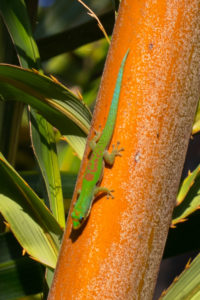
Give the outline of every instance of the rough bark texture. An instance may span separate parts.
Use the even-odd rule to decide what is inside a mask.
[[[110,299],[125,300],[140,299],[144,300],[152,298],[158,270],[164,247],[173,209],[193,120],[199,95],[200,55],[200,0],[123,0],[114,31],[112,43],[107,62],[94,115],[92,128],[98,129],[99,125],[105,124],[121,60],[129,47],[130,51],[125,68],[117,120],[115,131],[113,137],[112,144],[120,140],[122,146],[125,150],[122,157],[117,158],[112,169],[105,168],[102,185],[115,190],[114,194],[115,198],[107,200],[105,196],[94,203],[89,220],[84,228],[77,232],[72,232],[71,221],[69,217],[53,285],[48,299],[68,299]],[[82,175],[86,165],[89,148],[87,147],[76,189],[80,188]],[[90,139],[94,134],[92,130]]]

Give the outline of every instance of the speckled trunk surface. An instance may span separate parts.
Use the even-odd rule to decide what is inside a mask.
[[[73,233],[70,218],[68,220],[58,265],[50,294],[48,299],[73,300],[96,299],[131,300],[136,299],[147,300],[152,298],[158,270],[163,251],[175,200],[200,90],[200,1],[194,0],[123,0],[114,32],[113,39],[94,115],[93,128],[98,129],[99,125],[105,124],[120,63],[126,51],[130,47],[130,51],[125,68],[115,131],[113,137],[112,144],[119,140],[125,149],[122,158],[118,157],[112,169],[105,169],[103,180],[101,185],[115,190],[114,194],[115,198],[107,200],[105,196],[94,203],[88,223],[79,231]],[[80,188],[83,172],[86,166],[89,148],[87,148],[76,189]],[[92,131],[90,138],[94,135]]]

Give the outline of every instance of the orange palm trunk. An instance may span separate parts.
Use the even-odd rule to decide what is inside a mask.
[[[119,140],[125,150],[122,157],[117,158],[112,169],[105,168],[103,180],[101,185],[113,189],[115,198],[107,200],[104,196],[94,203],[87,224],[77,232],[72,231],[71,219],[69,216],[57,268],[51,291],[48,299],[64,300],[77,299],[151,299],[175,201],[180,178],[199,94],[200,54],[200,0],[123,0],[121,6],[116,24],[97,103],[92,124],[92,128],[98,129],[99,124],[104,126],[109,109],[120,64],[125,53],[129,47],[130,51],[125,68],[116,125],[111,145]],[[87,147],[76,189],[80,188],[82,176],[86,166],[89,147]],[[95,132],[90,131],[89,140]],[[73,202],[77,199],[75,193]]]

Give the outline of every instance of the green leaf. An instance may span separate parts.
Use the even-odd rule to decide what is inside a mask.
[[[165,291],[161,297],[158,299],[163,300],[192,300],[196,300],[200,299],[200,271],[199,273],[200,267],[200,255],[198,255],[192,262],[191,264],[187,264],[186,268],[185,269],[179,277],[178,279],[177,277],[167,291]]]
[[[35,259],[44,264],[54,268],[56,264],[62,236],[62,230],[53,216],[44,204],[28,185],[9,164],[1,154],[0,157],[0,171],[1,175],[0,188],[0,211],[8,223],[15,236],[26,251]]]
[[[194,134],[200,131],[200,103],[199,101],[198,106],[195,117],[194,124],[193,122],[192,134]]]
[[[56,219],[63,228],[65,227],[65,217],[60,174],[57,153],[55,136],[53,128],[42,116],[37,114],[31,108],[30,113],[31,117],[30,118],[31,122],[30,125],[33,149],[43,176],[47,192],[46,203],[50,205],[51,210]],[[21,66],[30,68],[32,66],[40,68],[39,61],[39,55],[36,43],[33,37],[28,15],[25,5],[24,0],[18,1],[15,0],[15,7],[10,6],[9,11],[15,18],[5,18],[8,27],[16,48],[19,58]],[[25,55],[22,55],[19,49],[19,43],[22,50]],[[34,63],[30,65],[29,59],[29,55]],[[19,39],[23,33],[23,40]]]
[[[30,70],[24,69],[18,67],[0,64],[0,96],[5,99],[23,102],[30,105],[34,108],[63,134],[70,143],[80,158],[82,158],[87,134],[88,134],[90,126],[91,114],[89,110],[83,102],[82,102],[72,93],[60,83],[56,82],[48,77]]]
[[[42,173],[43,175],[48,197],[47,202],[50,206],[54,215],[61,226],[64,228],[65,224],[65,218],[60,174],[59,170],[56,146],[55,141],[54,131],[51,125],[43,118],[32,111],[32,120],[34,117],[34,127],[31,121],[32,142],[36,157]],[[39,59],[39,54],[37,46],[33,37],[26,6],[23,0],[15,0],[11,1],[2,2],[2,6],[1,8],[4,19],[16,49],[21,66],[32,68],[30,67],[40,68]]]
[[[54,132],[52,127],[42,116],[38,115],[31,109],[31,135],[34,152],[44,179],[48,197],[45,202],[50,205],[51,211],[56,218],[60,225],[64,228],[65,224],[65,218],[62,194],[62,189],[56,148]],[[23,67],[31,67],[40,68],[39,61],[39,55],[37,46],[34,40],[25,4],[23,0],[14,0],[5,4],[1,8],[4,19],[14,43],[20,62]],[[53,95],[53,90],[52,93],[47,95],[50,97]],[[35,89],[38,87],[36,82]],[[23,39],[20,39],[22,35]],[[76,137],[74,139],[76,143]]]
[[[1,66],[0,76],[0,80],[3,81],[2,75],[5,81],[0,85],[0,97],[9,98],[16,101],[21,101],[31,105],[35,109],[54,126],[59,129],[76,152],[81,160],[85,146],[86,139],[85,138],[88,133],[91,118],[91,114],[85,105],[78,99],[66,88],[62,85],[54,82],[54,80],[50,80],[48,77],[37,74],[31,74],[34,72],[23,71],[19,69],[14,71],[15,67]],[[25,5],[23,0],[17,0],[7,1],[3,0],[0,4],[0,9],[13,40],[22,66],[25,67],[37,67],[39,57],[36,43],[33,38]],[[20,39],[22,35],[24,39]],[[14,77],[11,76],[13,72]],[[37,96],[40,98],[36,100]]]
[[[33,149],[38,161],[46,185],[47,195],[46,204],[49,204],[51,210],[56,219],[62,228],[66,227],[65,226],[65,216],[63,199],[62,192],[62,188],[59,168],[58,161],[57,151],[55,141],[55,135],[52,126],[41,116],[37,114],[33,110],[30,112],[31,128],[31,136],[33,145]]]
[[[37,46],[33,38],[29,20],[27,13],[25,4],[23,0],[0,0],[0,11],[4,21],[10,33],[14,43],[18,56],[21,65],[25,68],[31,67],[38,68],[40,67],[39,54]]]
[[[37,262],[31,259],[26,256],[22,256],[22,249],[19,245],[16,240],[10,232],[4,234],[0,234],[0,247],[1,251],[0,262],[0,298],[4,300],[10,300],[29,295],[32,295],[41,292],[43,288],[44,274],[42,266]]]
[[[172,222],[172,226],[176,225],[178,223],[185,221],[185,220],[188,216],[194,212],[199,209],[200,205],[200,164],[193,172],[188,175],[188,176],[183,182],[180,188],[179,193],[177,199],[178,206],[175,207],[173,214]]]
[[[34,171],[28,172],[30,171],[22,171],[24,172],[20,172],[20,174],[23,178],[31,187],[38,195],[40,197],[42,197],[43,196],[42,191],[43,188],[42,179],[39,174],[38,172]],[[67,199],[71,199],[73,194],[73,191],[75,186],[77,175],[66,173],[68,172],[61,172],[61,176],[63,192],[63,197]]]
[[[176,203],[177,203],[178,206],[184,199],[190,190],[198,176],[199,176],[200,170],[200,165],[198,165],[198,166],[193,172],[189,172],[188,176],[185,178],[180,187],[178,194]]]

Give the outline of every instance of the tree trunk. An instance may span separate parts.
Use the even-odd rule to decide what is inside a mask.
[[[99,125],[104,126],[109,109],[120,64],[126,51],[130,49],[124,72],[116,125],[111,145],[119,140],[124,150],[121,157],[117,157],[113,168],[105,168],[101,185],[114,190],[114,199],[99,198],[93,205],[88,221],[79,231],[72,231],[71,217],[69,216],[56,272],[51,291],[48,299],[64,300],[107,299],[127,300],[138,299],[152,299],[154,288],[175,201],[194,116],[199,96],[200,52],[200,0],[122,0],[105,69],[92,124],[92,129],[99,129]],[[88,159],[89,147],[87,146],[74,197],[74,203],[77,197],[77,191],[81,186],[81,181]],[[89,141],[94,134],[93,130],[89,134]]]

